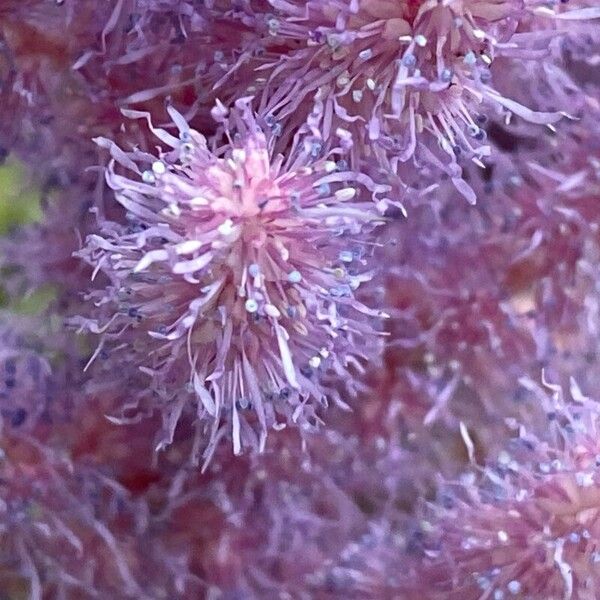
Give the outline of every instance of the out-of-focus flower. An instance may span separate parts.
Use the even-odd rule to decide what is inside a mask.
[[[337,484],[327,469],[314,463],[294,444],[284,435],[280,437],[270,436],[268,453],[242,457],[213,473],[188,475],[186,479],[175,478],[164,510],[156,524],[162,522],[167,546],[171,552],[189,554],[191,571],[207,584],[212,593],[232,597],[261,598],[276,594],[290,594],[294,597],[306,597],[307,579],[329,559],[336,558],[347,540],[359,536],[365,527],[365,519],[358,506]],[[336,453],[332,465],[341,457]],[[195,547],[203,551],[190,552]]]
[[[40,428],[47,432],[50,426],[63,422],[67,417],[68,408],[81,381],[82,364],[79,349],[74,346],[74,334],[66,331],[61,321],[46,313],[38,316],[20,315],[4,310],[0,314],[0,430],[29,433]]]
[[[0,584],[4,592],[39,600],[49,594],[67,598],[89,598],[104,597],[108,594],[116,598],[151,598],[133,576],[129,544],[136,533],[141,534],[145,512],[130,502],[125,491],[100,473],[82,466],[76,468],[67,460],[33,439],[8,435],[3,431],[1,440],[0,477]],[[118,529],[128,531],[123,538]]]
[[[522,376],[536,377],[542,367],[563,385],[574,374],[585,393],[592,393],[600,380],[597,337],[598,325],[597,291],[600,274],[597,265],[600,227],[598,161],[600,154],[594,122],[586,120],[584,125],[573,124],[545,140],[545,149],[529,150],[523,146],[513,152],[497,156],[480,179],[471,175],[470,182],[482,197],[475,208],[458,201],[449,181],[434,194],[407,205],[410,217],[389,225],[383,241],[393,263],[376,283],[387,292],[386,305],[391,315],[385,355],[387,371],[377,377],[377,397],[398,400],[411,430],[425,435],[430,427],[432,440],[438,441],[437,427],[458,432],[462,421],[470,430],[478,450],[489,456],[502,449],[507,415],[523,420],[539,418],[538,402],[517,383]]]
[[[118,140],[122,117],[120,108],[133,107],[150,111],[156,120],[169,119],[164,105],[167,99],[194,121],[194,125],[206,134],[214,124],[210,118],[210,110],[215,97],[212,87],[234,66],[242,51],[251,49],[257,36],[242,23],[224,19],[228,3],[218,9],[208,4],[174,0],[164,1],[124,0],[61,2],[34,0],[0,7],[0,89],[5,109],[0,117],[0,144],[4,152],[13,150],[35,170],[35,174],[45,184],[48,179],[67,185],[94,177],[86,173],[86,168],[98,164],[98,153],[92,142],[94,136],[103,136]],[[129,127],[127,143],[144,143],[146,130]]]
[[[48,402],[52,386],[51,375],[51,368],[48,360],[39,350],[25,332],[19,332],[17,327],[9,323],[8,316],[4,315],[0,331],[0,410],[1,420],[4,427],[20,429],[29,428],[35,425],[43,413],[49,410]]]
[[[164,411],[166,433],[159,446],[169,443],[181,412],[194,403],[200,425],[198,435],[208,435],[210,443],[205,456],[210,456],[219,437],[231,434],[236,454],[247,444],[263,449],[267,431],[294,422],[306,427],[318,425],[317,407],[331,399],[345,406],[342,396],[327,380],[334,375],[353,389],[352,378],[374,354],[371,318],[384,316],[355,300],[354,291],[371,276],[364,268],[369,250],[367,233],[382,221],[365,189],[381,192],[369,179],[340,167],[333,159],[315,157],[310,144],[293,149],[287,159],[272,155],[271,143],[241,100],[223,125],[229,142],[211,152],[203,135],[191,129],[178,112],[169,109],[180,131],[179,139],[160,129],[152,129],[170,149],[156,157],[142,152],[126,153],[105,139],[98,142],[109,147],[113,157],[106,179],[128,214],[130,225],[102,222],[102,235],[91,235],[81,255],[110,279],[106,289],[90,293],[101,315],[95,320],[79,318],[81,325],[103,336],[95,356],[110,352],[110,365],[132,364],[147,374],[151,382],[132,396],[155,394]],[[138,177],[132,180],[117,172],[117,165],[132,170]]]
[[[337,558],[326,565],[312,577],[308,578],[311,597],[323,600],[342,598],[353,600],[382,598],[389,599],[416,600],[426,596],[418,596],[406,581],[406,573],[413,570],[417,559],[406,552],[407,540],[403,534],[391,531],[388,521],[377,522],[373,519],[367,531],[344,547]]]
[[[216,595],[253,599],[282,595],[297,598],[379,597],[376,591],[386,589],[385,580],[395,577],[385,569],[405,556],[406,497],[414,492],[412,479],[423,477],[419,470],[426,467],[419,455],[408,452],[398,444],[394,414],[382,412],[381,417],[365,425],[364,415],[346,414],[339,432],[332,429],[306,436],[301,447],[297,433],[290,431],[269,438],[265,453],[248,455],[225,462],[222,455],[211,463],[204,474],[197,470],[179,469],[165,480],[168,489],[161,494],[164,509],[157,511],[155,526],[165,531],[164,543],[170,554],[189,555],[189,569]],[[350,566],[354,559],[366,559],[373,576],[368,582],[353,578]],[[175,442],[160,458],[177,466],[183,449]],[[361,550],[370,550],[380,544],[381,552],[363,555]],[[337,576],[347,568],[351,576]],[[402,573],[398,573],[398,585],[404,581]]]
[[[597,589],[600,534],[597,517],[600,507],[600,483],[597,473],[600,448],[598,442],[599,412],[595,403],[583,397],[576,384],[571,384],[571,404],[566,404],[559,388],[551,385],[552,396],[530,380],[523,382],[546,410],[546,423],[518,426],[515,437],[495,462],[490,464],[478,475],[467,475],[446,490],[444,503],[434,508],[432,518],[424,521],[422,527],[428,541],[424,545],[423,571],[417,576],[431,585],[422,598],[536,598],[584,600],[594,598]]]

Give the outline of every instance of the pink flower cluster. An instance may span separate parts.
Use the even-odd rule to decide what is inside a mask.
[[[21,160],[41,194],[42,220],[12,229],[0,241],[0,597],[45,599],[465,599],[593,600],[597,594],[600,555],[597,392],[600,375],[600,7],[592,0],[165,0],[5,0],[0,3],[0,160]],[[43,290],[52,298],[34,314],[22,314],[22,300]]]
[[[205,136],[190,128],[178,111],[168,109],[180,132],[176,138],[164,129],[152,129],[169,150],[156,157],[140,152],[129,155],[109,142],[112,158],[106,177],[130,223],[103,222],[100,236],[92,233],[82,254],[95,270],[108,276],[109,287],[89,293],[101,315],[93,319],[75,319],[103,339],[92,359],[102,352],[110,353],[112,360],[146,373],[150,383],[139,392],[153,391],[164,404],[166,432],[158,447],[172,442],[175,425],[183,411],[192,404],[201,426],[199,436],[211,439],[204,455],[210,458],[219,437],[231,436],[235,455],[248,445],[263,451],[268,429],[281,430],[288,422],[314,429],[319,419],[314,406],[326,404],[329,398],[346,407],[342,393],[326,380],[346,381],[348,390],[371,356],[376,333],[368,318],[386,316],[356,300],[354,292],[371,277],[364,267],[369,251],[363,234],[383,222],[365,188],[377,189],[368,178],[340,168],[340,162],[312,157],[310,144],[291,149],[289,159],[273,155],[270,142],[244,102],[239,101],[229,117],[222,116],[227,145],[210,150]],[[138,173],[134,180],[117,173],[117,165]]]

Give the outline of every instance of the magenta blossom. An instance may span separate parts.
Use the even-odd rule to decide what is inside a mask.
[[[169,109],[180,133],[177,138],[161,129],[152,129],[169,150],[156,157],[140,152],[127,154],[106,139],[98,142],[110,148],[113,157],[106,179],[129,216],[129,227],[105,221],[101,235],[91,235],[81,255],[110,280],[105,290],[90,294],[101,316],[94,320],[80,319],[82,326],[102,335],[96,357],[110,352],[113,365],[133,364],[149,377],[149,385],[139,390],[139,395],[154,394],[162,404],[167,430],[158,447],[169,443],[180,414],[194,402],[200,428],[211,440],[204,457],[209,458],[219,437],[231,434],[236,454],[248,443],[262,449],[268,429],[296,422],[307,428],[319,422],[315,409],[329,398],[344,405],[336,388],[328,383],[333,375],[347,382],[362,369],[362,364],[372,356],[374,333],[369,319],[384,316],[355,300],[354,291],[371,276],[363,269],[368,251],[365,234],[382,221],[373,202],[364,199],[365,187],[382,191],[367,178],[345,169],[342,162],[314,156],[312,147],[299,145],[285,158],[271,154],[272,144],[243,102],[239,101],[228,119],[221,104],[215,109],[229,141],[211,151],[204,136],[190,128],[178,112]],[[138,175],[134,180],[118,173],[122,166]],[[138,118],[144,113],[127,113]]]

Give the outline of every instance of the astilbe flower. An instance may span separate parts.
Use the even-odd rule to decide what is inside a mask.
[[[272,0],[268,9],[261,4],[240,10],[246,23],[252,14],[257,29],[264,28],[265,55],[257,60],[260,78],[248,88],[259,97],[259,110],[270,119],[273,127],[283,131],[284,144],[300,127],[313,135],[315,144],[326,144],[336,140],[350,148],[353,167],[372,168],[374,159],[388,177],[392,174],[403,176],[409,185],[427,185],[446,172],[463,195],[473,202],[476,195],[461,177],[461,164],[466,159],[479,163],[491,153],[480,118],[488,111],[512,113],[538,124],[558,122],[566,105],[553,111],[537,113],[503,95],[493,87],[490,66],[496,58],[504,55],[523,60],[542,57],[535,34],[526,32],[538,9],[536,4],[517,1],[403,2],[345,0],[328,6],[320,2],[280,2]],[[587,19],[600,16],[596,9],[583,6],[567,13],[571,19]],[[539,18],[566,17],[561,8],[555,7]]]
[[[326,381],[333,374],[352,385],[352,378],[373,355],[375,335],[369,319],[383,314],[368,308],[354,298],[354,292],[370,275],[362,269],[368,249],[363,234],[381,222],[374,205],[364,192],[370,181],[350,171],[341,171],[334,160],[314,159],[300,146],[285,158],[272,155],[270,142],[243,101],[238,102],[224,126],[229,141],[211,152],[203,135],[191,129],[177,111],[169,109],[180,131],[179,139],[160,129],[153,130],[170,149],[156,157],[139,152],[127,154],[105,140],[98,141],[109,146],[113,157],[106,180],[128,212],[131,224],[101,223],[103,235],[91,235],[81,255],[110,279],[106,289],[90,293],[101,314],[94,320],[78,319],[83,326],[103,335],[96,356],[109,351],[111,364],[134,364],[150,377],[148,392],[156,394],[165,414],[166,435],[160,442],[161,447],[170,440],[183,408],[197,403],[197,419],[211,440],[205,456],[210,455],[218,438],[231,433],[236,454],[247,444],[263,447],[268,428],[280,428],[293,421],[312,427],[319,420],[315,410],[329,398],[345,405],[337,389]],[[130,179],[117,172],[117,165],[131,169],[139,179]],[[149,167],[140,172],[139,164]]]
[[[44,220],[3,243],[2,265],[19,271],[7,289],[15,294],[57,279],[65,288],[51,308],[82,311],[75,324],[101,337],[85,387],[80,382],[78,355],[87,351],[42,326],[35,336],[1,335],[0,361],[0,472],[0,575],[14,595],[117,598],[223,597],[364,598],[593,598],[598,547],[597,410],[584,396],[599,383],[598,171],[595,7],[591,1],[552,6],[517,0],[412,1],[339,0],[331,6],[311,0],[53,2],[8,0],[0,6],[0,93],[7,118],[0,117],[0,143],[31,165],[44,190],[53,189]],[[451,480],[466,462],[497,456],[483,471],[440,490],[441,503],[415,526],[406,523],[417,498],[431,498],[438,486],[436,470]],[[532,381],[542,367],[562,384],[574,373],[580,385],[571,382],[572,408],[546,397]],[[367,307],[392,304],[385,367],[373,360],[379,350],[372,320],[383,315]],[[326,431],[266,433],[293,423],[312,430],[332,398]],[[83,309],[72,298],[91,268],[96,280]],[[102,190],[95,166],[106,149],[112,154],[105,177],[116,198]],[[372,246],[389,245],[379,277],[368,271]],[[79,269],[70,257],[72,247],[93,228],[97,216],[100,229],[87,239]],[[410,217],[372,235],[381,216],[400,216],[395,204]],[[235,454],[248,447],[265,451],[235,458],[218,440],[231,436]],[[121,107],[138,108],[128,126],[123,128]],[[215,95],[230,102],[253,93],[228,112]],[[583,121],[555,124],[564,110]],[[179,131],[153,128],[171,118]],[[150,448],[166,448],[150,465]],[[501,453],[507,432],[517,438]],[[205,471],[193,468],[204,451]],[[151,438],[163,419],[158,445]],[[156,153],[153,133],[164,146]]]
[[[479,473],[467,475],[446,490],[444,503],[434,507],[422,526],[425,536],[423,562],[417,576],[433,585],[420,597],[431,598],[537,598],[581,600],[595,598],[597,589],[600,534],[598,527],[598,511],[600,507],[600,486],[597,469],[599,455],[598,436],[599,414],[597,404],[582,396],[576,384],[572,382],[571,401],[567,404],[558,386],[550,385],[553,397],[531,380],[523,380],[522,384],[535,394],[547,413],[547,420],[525,425],[514,424],[516,436],[496,461],[489,464]]]
[[[185,2],[79,3],[76,10],[73,3],[38,2],[5,5],[2,26],[4,63],[2,92],[9,117],[0,130],[4,151],[12,149],[35,168],[35,174],[44,187],[69,188],[67,203],[71,204],[60,222],[65,230],[62,243],[52,245],[53,251],[63,249],[67,252],[56,259],[64,266],[75,243],[77,229],[84,238],[89,228],[74,205],[80,203],[83,211],[90,205],[106,202],[97,191],[93,192],[95,177],[85,169],[99,161],[90,139],[98,135],[122,140],[120,106],[144,107],[156,118],[167,118],[163,100],[168,96],[201,132],[212,130],[209,109],[215,96],[213,85],[233,98],[246,88],[258,90],[263,80],[260,54],[265,44],[276,53],[290,52],[282,37],[271,35],[253,15],[219,2],[204,6]],[[520,88],[532,71],[527,65],[540,63],[504,61],[498,71],[500,80],[508,79],[507,93],[519,93],[510,82],[518,79]],[[31,269],[26,286],[30,288],[51,278],[64,278],[64,272],[56,271],[54,262],[46,269]],[[555,104],[544,109],[552,112],[565,105],[565,97],[553,89],[522,101],[540,105],[546,95]],[[145,128],[127,130],[127,143],[138,142],[144,147],[151,147]],[[406,10],[407,23],[416,20],[418,9],[425,13],[433,9],[411,4]],[[269,115],[268,120],[275,134],[281,132],[282,124]],[[378,140],[367,140],[366,154],[379,145]],[[53,236],[50,225],[34,232]],[[426,187],[430,176],[423,172],[424,178],[415,185]],[[367,104],[351,102],[353,110],[361,110]],[[375,15],[386,7],[366,7]],[[561,64],[551,72],[553,78],[564,69]],[[370,170],[374,161],[368,160],[360,168]],[[518,64],[507,77],[503,75],[511,64]],[[294,122],[288,121],[284,131],[292,132]],[[267,5],[257,5],[252,8],[259,14]],[[318,45],[308,50],[323,52],[324,48]],[[19,255],[9,246],[13,260]],[[316,141],[314,147],[317,151],[322,141]],[[375,22],[383,28],[384,19]],[[508,12],[503,3],[502,14]]]

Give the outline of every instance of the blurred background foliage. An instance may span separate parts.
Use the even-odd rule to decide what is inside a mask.
[[[17,161],[9,159],[0,168],[0,236],[5,236],[15,229],[23,225],[41,220],[42,214],[39,191],[28,176],[23,166]],[[31,294],[16,298],[8,298],[2,284],[2,277],[7,274],[0,272],[0,307],[22,314],[31,314],[39,312],[53,299],[54,293],[51,288],[42,288]]]
[[[40,193],[30,181],[23,168],[18,162],[10,160],[0,167],[0,235],[5,235],[13,228],[30,222],[40,220],[42,215],[40,204]]]

